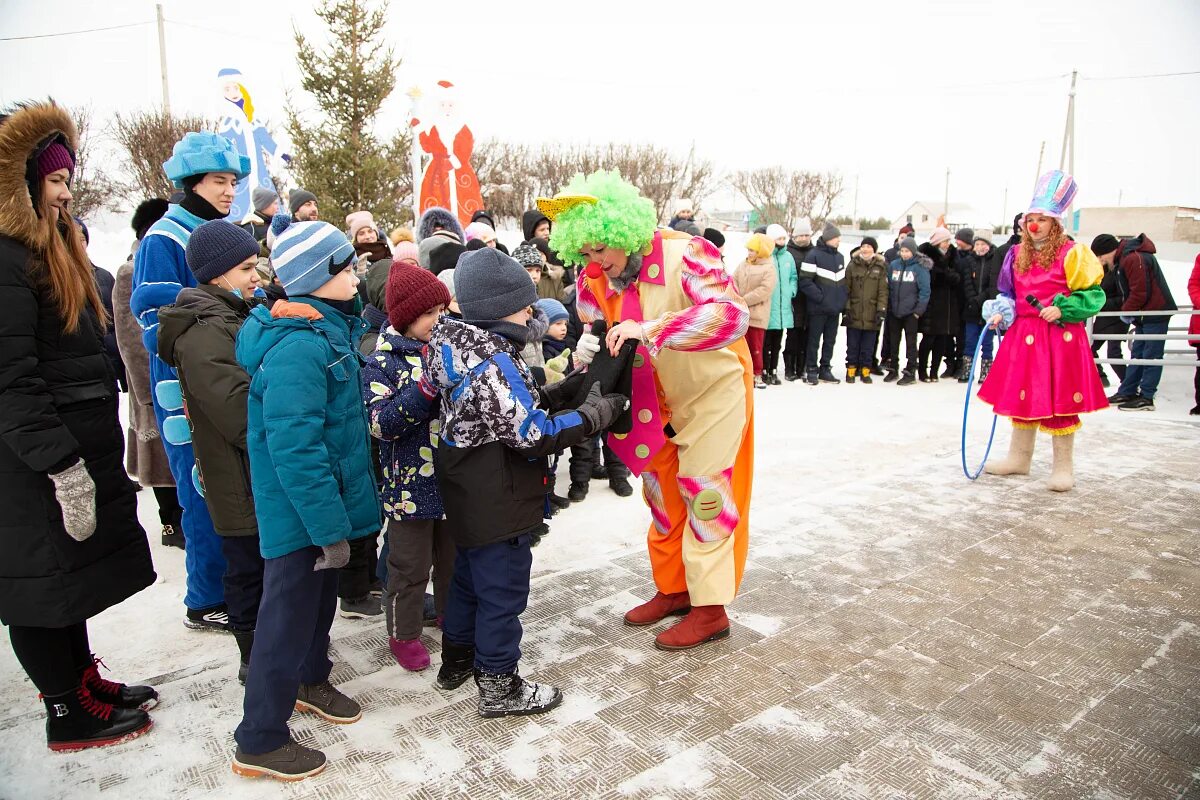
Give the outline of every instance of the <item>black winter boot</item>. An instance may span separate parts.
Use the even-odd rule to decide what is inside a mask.
[[[610,477],[609,483],[611,490],[620,497],[628,497],[633,494],[633,490],[628,478],[623,476]]]
[[[608,476],[608,471],[605,465],[600,460],[598,452],[591,468],[591,480],[605,480]]]
[[[442,664],[436,679],[436,685],[439,689],[448,690],[456,689],[472,676],[474,667],[475,651],[474,646],[461,646],[449,641],[443,635],[442,644]]]
[[[131,686],[107,680],[100,676],[98,666],[107,666],[93,654],[91,662],[81,672],[81,683],[97,701],[108,704],[120,709],[138,709],[146,711],[158,704],[158,692],[150,686]]]
[[[476,669],[474,674],[479,690],[479,712],[482,717],[488,718],[530,715],[544,713],[556,707],[562,702],[563,694],[558,688],[525,681],[516,673],[491,673]]]
[[[822,367],[818,374],[818,381],[825,383],[837,384],[841,381],[836,378],[829,367]]]
[[[973,360],[974,359],[968,357],[963,359],[961,368],[958,373],[958,383],[969,383]]]
[[[238,680],[244,687],[247,677],[250,663],[254,637],[254,630],[249,631],[235,631],[234,636],[238,646],[240,654],[240,661],[238,673]]]
[[[896,385],[903,386],[911,385],[916,382],[913,372],[907,369]]]
[[[67,752],[116,744],[139,736],[151,728],[152,722],[148,714],[140,709],[118,708],[96,699],[84,685],[61,695],[41,697],[47,709],[47,745],[52,751]]]
[[[992,359],[986,359],[986,358],[981,361],[979,371],[978,380],[981,384],[985,380],[992,366]]]
[[[549,502],[554,509],[561,510],[568,508],[572,501],[566,497],[562,497],[552,493],[548,495]]]
[[[587,496],[590,486],[586,483],[577,483],[573,482],[570,487],[567,496],[569,501],[573,503],[582,502]]]
[[[887,373],[884,379],[884,382],[887,383],[895,382],[899,379],[899,375],[900,374],[893,370]]]

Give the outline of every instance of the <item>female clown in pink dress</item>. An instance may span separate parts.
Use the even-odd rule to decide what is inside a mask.
[[[987,463],[986,472],[996,475],[1026,475],[1030,470],[1037,430],[1052,434],[1054,464],[1046,486],[1053,491],[1069,491],[1073,486],[1073,439],[1081,426],[1080,414],[1101,410],[1108,405],[1091,355],[1085,322],[1102,308],[1105,298],[1100,284],[1104,269],[1090,249],[1067,238],[1060,219],[1075,197],[1076,185],[1072,177],[1056,170],[1043,175],[1038,181],[1031,206],[1024,217],[1022,243],[1008,252],[998,280],[999,297],[984,304],[983,315],[993,326],[1009,329],[979,395],[997,414],[1012,418],[1013,430],[1008,456]]]

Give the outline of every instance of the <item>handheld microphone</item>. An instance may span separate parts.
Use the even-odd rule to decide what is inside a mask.
[[[1040,312],[1046,308],[1038,299],[1037,297],[1032,294],[1028,294],[1025,298],[1027,303]],[[1053,324],[1061,328],[1065,327],[1061,318],[1053,321]]]

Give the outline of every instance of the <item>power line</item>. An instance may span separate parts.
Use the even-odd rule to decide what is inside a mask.
[[[149,21],[105,27],[64,32],[33,35],[4,37],[0,37],[0,41],[7,41],[28,40],[68,36],[123,29],[155,24]]]
[[[1093,77],[1081,76],[1082,80],[1101,81],[1124,80],[1129,80],[1170,77],[1194,75],[1200,74],[1200,70],[1190,71],[1136,75],[1112,76],[1099,76]]]

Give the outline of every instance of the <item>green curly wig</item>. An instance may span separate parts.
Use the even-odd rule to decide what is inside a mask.
[[[599,170],[588,175],[576,174],[559,193],[569,195],[593,195],[599,202],[578,205],[558,215],[553,222],[550,245],[566,265],[584,265],[590,260],[581,253],[584,246],[598,243],[630,253],[640,253],[651,243],[658,221],[657,212],[652,202],[640,195],[636,187],[624,180],[618,172]]]

